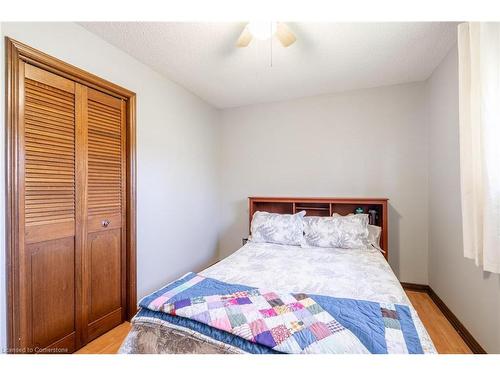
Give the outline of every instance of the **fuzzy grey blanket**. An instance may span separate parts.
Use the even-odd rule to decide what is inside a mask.
[[[122,344],[118,353],[125,354],[230,354],[243,353],[238,349],[233,347],[216,341],[210,341],[201,337],[197,336],[195,332],[183,331],[157,322],[139,321],[135,321],[132,326],[131,330]]]

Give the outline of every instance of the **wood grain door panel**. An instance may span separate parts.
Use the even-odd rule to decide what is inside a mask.
[[[118,325],[123,321],[122,296],[121,243],[121,228],[90,233],[88,237],[87,243],[90,260],[90,268],[89,307],[88,340],[92,340],[101,334]]]
[[[119,229],[91,233],[88,238],[88,249],[91,261],[90,274],[91,281],[90,288],[90,305],[89,318],[91,322],[96,320],[113,311],[121,307],[121,229]]]
[[[74,348],[74,335],[76,330],[75,319],[75,257],[74,236],[30,245],[26,248],[31,256],[31,319],[33,330],[33,346],[41,349],[49,346],[68,336],[73,335],[73,340],[69,344]]]
[[[125,271],[125,222],[126,218],[125,195],[125,141],[123,100],[111,96],[89,88],[87,92],[87,138],[88,142],[87,165],[87,234],[86,257],[90,272],[88,280],[88,340],[97,335],[121,323],[125,316]]]
[[[20,281],[24,288],[21,293],[24,297],[21,302],[20,309],[26,316],[25,328],[26,332],[24,346],[38,352],[59,346],[63,352],[73,352],[77,346],[76,340],[77,322],[75,314],[75,307],[77,303],[76,290],[79,279],[76,270],[77,258],[75,244],[75,102],[75,83],[67,79],[22,62],[23,77],[21,85],[20,102],[24,103],[20,131],[20,149],[23,163],[20,164],[19,183],[21,188],[20,207],[23,238],[20,255],[23,268]]]

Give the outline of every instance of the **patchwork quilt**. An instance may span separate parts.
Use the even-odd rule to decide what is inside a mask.
[[[141,309],[137,316],[158,318],[175,325],[192,330],[218,341],[233,345],[251,353],[396,353],[419,354],[423,352],[419,337],[412,319],[409,305],[391,304],[301,293],[282,293],[241,285],[227,283],[193,273],[189,273],[179,279],[142,299],[140,303]]]

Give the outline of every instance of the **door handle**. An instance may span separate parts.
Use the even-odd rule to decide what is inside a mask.
[[[101,226],[105,228],[109,226],[110,222],[110,221],[106,219],[104,220],[103,220],[101,224],[103,225]]]

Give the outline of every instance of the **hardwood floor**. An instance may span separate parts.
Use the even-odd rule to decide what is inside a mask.
[[[471,354],[472,352],[446,318],[435,304],[427,293],[422,292],[408,291],[407,289],[406,293],[415,309],[416,309],[421,320],[432,339],[438,353],[443,354]]]
[[[427,294],[422,292],[406,291],[406,292],[433,341],[437,351],[441,354],[461,354],[472,353],[468,347],[438,308],[433,302]],[[90,343],[78,351],[77,354],[111,354],[116,353],[130,329],[130,323],[125,322]]]
[[[129,331],[131,326],[130,322],[125,322],[120,325],[109,331],[103,335],[92,341],[75,353],[78,354],[115,354],[118,350]]]

